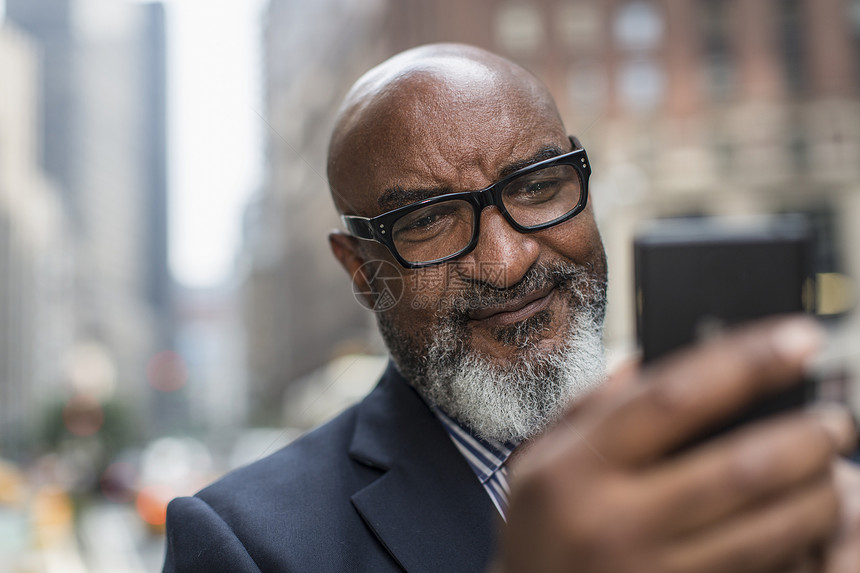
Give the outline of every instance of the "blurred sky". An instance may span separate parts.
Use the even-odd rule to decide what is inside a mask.
[[[240,238],[242,208],[249,195],[260,185],[262,169],[262,129],[265,125],[256,113],[264,114],[262,99],[260,16],[267,0],[167,0],[170,101],[169,113],[171,212],[171,265],[177,279],[188,286],[208,286],[218,283],[228,275]]]
[[[242,207],[261,182],[263,123],[257,113],[264,114],[262,99],[260,16],[268,0],[165,0],[168,26],[170,192],[171,196],[171,266],[177,280],[188,286],[205,287],[217,284],[228,277],[240,239]],[[0,20],[5,10],[5,0],[0,0]]]

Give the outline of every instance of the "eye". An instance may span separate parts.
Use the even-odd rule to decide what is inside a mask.
[[[396,222],[393,230],[395,241],[424,241],[432,239],[456,225],[457,221],[462,218],[461,213],[462,209],[455,205],[442,203],[417,210],[404,216]]]
[[[404,230],[414,230],[425,229],[429,227],[439,220],[440,216],[438,213],[426,213],[420,218],[412,221]]]
[[[417,232],[426,231],[434,225],[438,223],[447,215],[437,209],[430,211],[422,211],[416,216],[408,218],[407,222],[403,226],[398,229],[402,232]]]
[[[560,191],[566,181],[555,177],[543,177],[539,176],[528,180],[516,181],[506,189],[504,194],[507,201],[522,203],[538,204],[544,202],[552,200]]]
[[[546,195],[548,193],[556,191],[560,182],[556,180],[545,180],[531,183],[525,190],[525,194],[532,196]]]

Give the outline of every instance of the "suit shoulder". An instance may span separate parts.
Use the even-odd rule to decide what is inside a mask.
[[[355,424],[356,406],[353,406],[329,422],[305,434],[281,449],[248,465],[232,471],[196,494],[217,509],[223,499],[242,499],[248,497],[266,497],[276,492],[281,496],[293,489],[305,491],[308,483],[333,474],[350,464],[348,451]]]
[[[364,523],[352,504],[351,496],[379,477],[380,471],[350,458],[349,451],[355,428],[357,406],[349,409],[328,423],[312,431],[271,455],[230,473],[196,494],[195,498],[212,510],[210,517],[216,516],[232,533],[260,568],[265,571],[293,570],[291,564],[301,571],[326,556],[321,570],[356,570],[356,560],[365,560],[368,565],[357,568],[363,570],[391,570],[393,562]],[[186,522],[184,527],[197,527]],[[333,547],[339,547],[339,551],[329,551]],[[180,520],[174,519],[175,528]]]

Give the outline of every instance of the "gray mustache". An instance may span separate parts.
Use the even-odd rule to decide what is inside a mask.
[[[521,299],[535,291],[552,286],[563,288],[567,285],[572,284],[580,275],[585,273],[584,269],[575,265],[539,265],[531,268],[520,281],[508,288],[498,288],[484,282],[470,281],[465,290],[457,294],[450,302],[450,306],[456,313],[463,314],[489,306],[496,306],[506,304]],[[460,279],[465,283],[466,279]]]

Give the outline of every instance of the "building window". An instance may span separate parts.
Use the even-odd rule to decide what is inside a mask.
[[[803,27],[800,0],[779,0],[780,35],[785,82],[788,92],[796,95],[802,93],[806,84],[806,79],[804,71],[803,38]]]
[[[570,99],[574,105],[596,111],[601,108],[606,98],[608,81],[607,80],[606,67],[596,62],[579,64],[573,67],[568,74],[568,83],[567,88]]]
[[[600,40],[600,16],[597,6],[592,2],[581,0],[574,0],[562,3],[558,6],[554,20],[555,29],[558,39],[558,44],[566,47],[574,53],[585,50],[595,50]]]
[[[850,11],[849,15],[849,19],[852,28],[855,45],[855,60],[857,68],[857,72],[855,80],[858,85],[860,85],[860,0],[852,0],[848,6]]]
[[[658,62],[648,58],[633,58],[621,65],[619,69],[618,84],[621,100],[627,109],[641,113],[654,111],[662,102],[665,90],[665,74]]]
[[[715,160],[718,173],[731,173],[734,169],[734,155],[735,151],[732,139],[728,132],[725,130],[723,125],[718,125],[712,132],[710,136],[710,144]]]
[[[619,8],[613,23],[613,32],[615,40],[622,49],[633,51],[650,51],[658,48],[662,40],[664,31],[664,19],[652,1],[642,0],[632,0],[624,4]]]
[[[665,74],[662,66],[653,55],[662,44],[665,25],[662,15],[652,1],[642,0],[630,0],[619,6],[613,21],[613,36],[620,49],[628,55],[619,63],[617,80],[619,99],[626,108],[637,113],[650,112],[656,109],[663,100],[665,89]]]
[[[732,51],[730,47],[730,28],[729,21],[728,0],[699,0],[699,19],[702,45],[705,91],[714,101],[723,101],[729,98],[734,91],[736,78]]]
[[[495,29],[497,43],[507,52],[517,55],[531,55],[538,50],[544,37],[544,28],[540,13],[535,6],[528,4],[510,4],[500,8],[496,14]]]

